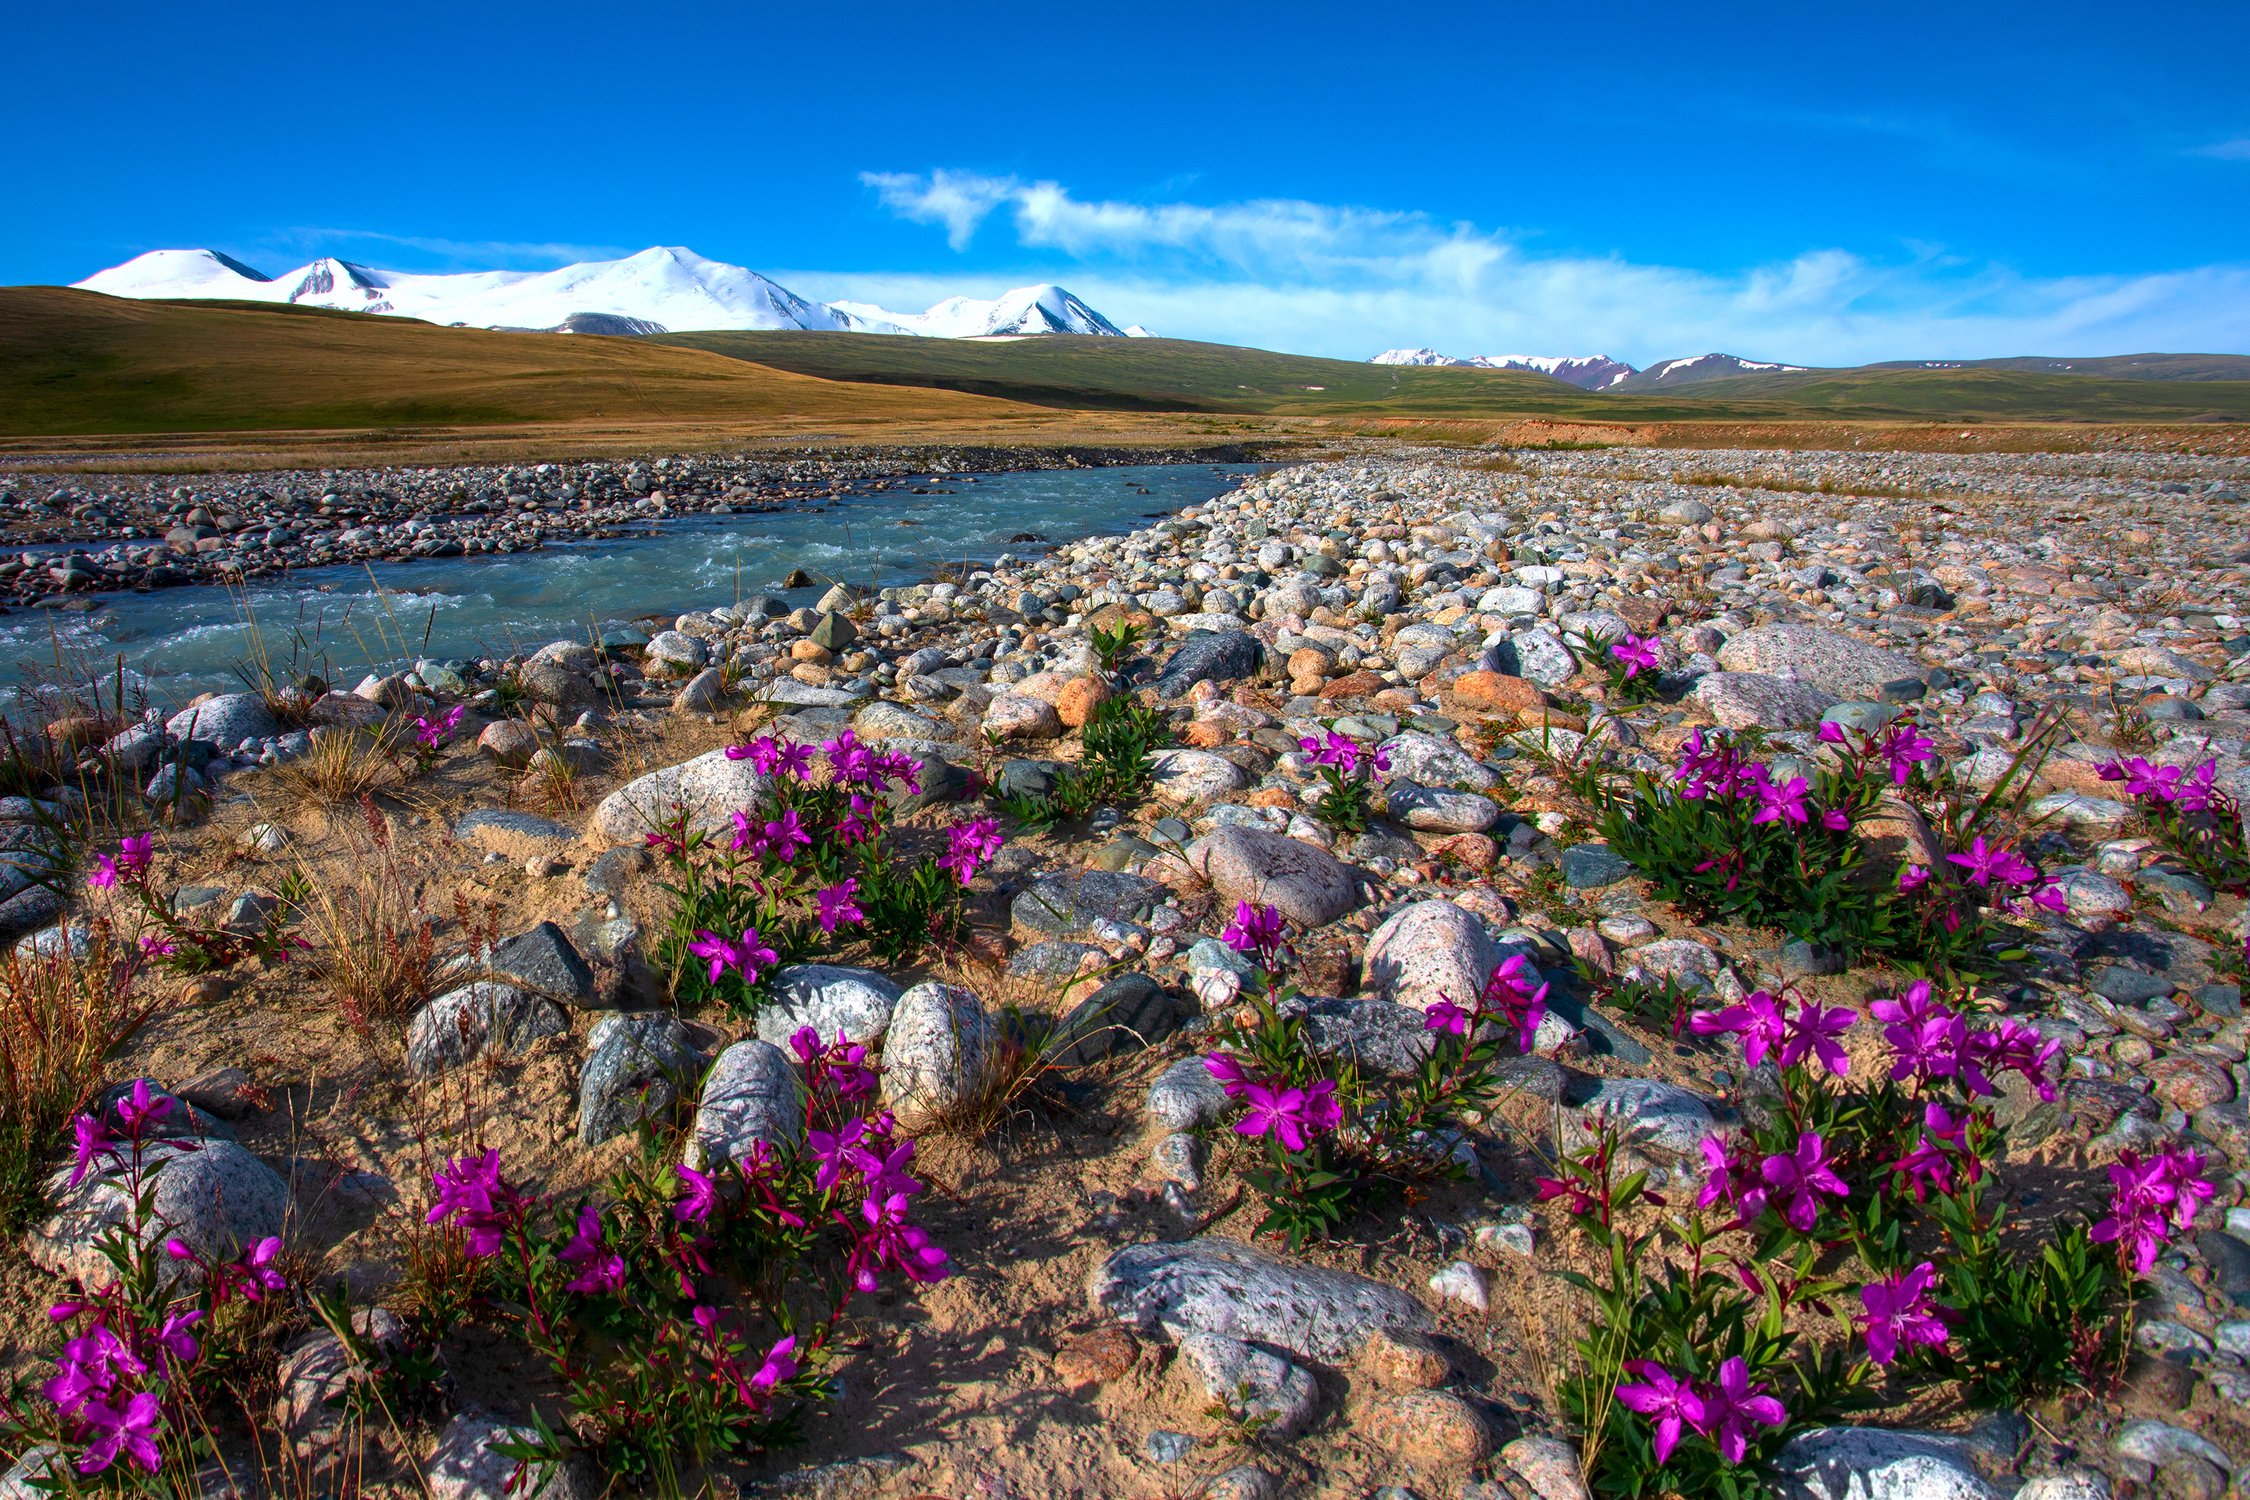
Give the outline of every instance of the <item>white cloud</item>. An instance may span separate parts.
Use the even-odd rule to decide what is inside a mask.
[[[2195,154],[2225,160],[2250,161],[2250,137],[2244,137],[2209,144],[2196,149]]]
[[[1450,353],[1606,353],[1638,363],[1712,350],[1804,363],[1843,365],[1887,359],[2250,349],[2250,265],[2204,266],[2157,274],[2030,277],[1921,244],[1893,263],[1830,247],[1727,274],[1611,258],[1531,253],[1509,235],[1411,213],[1272,199],[1222,205],[1081,200],[1057,183],[959,172],[867,175],[890,209],[913,221],[944,225],[954,248],[965,248],[989,219],[1005,214],[1020,250],[1062,257],[1064,266],[1026,256],[1017,272],[986,274],[987,293],[1033,280],[1062,280],[1117,322],[1140,322],[1171,335],[1360,359],[1386,347],[1430,345]],[[916,308],[961,288],[959,277],[798,274],[807,293]]]

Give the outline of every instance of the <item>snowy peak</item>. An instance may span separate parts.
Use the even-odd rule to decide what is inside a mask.
[[[269,285],[271,279],[232,258],[208,249],[163,249],[148,252],[77,283],[83,288],[122,297],[180,297],[211,298],[260,297],[259,287]]]
[[[547,272],[497,271],[431,275],[383,271],[328,256],[274,279],[222,254],[205,249],[152,251],[77,283],[83,289],[124,297],[241,299],[404,316],[445,324],[509,329],[641,334],[696,330],[755,329],[839,330],[946,337],[1014,337],[1051,334],[1124,335],[1123,330],[1064,288],[1050,284],[1019,288],[992,299],[952,298],[920,314],[897,314],[859,303],[827,304],[803,297],[759,274],[676,246],[656,246],[617,260],[583,262]]]
[[[890,324],[892,329],[936,337],[962,338],[1073,334],[1120,337],[1126,333],[1062,286],[1044,284],[1015,289],[989,300],[960,297],[947,299],[918,314],[895,312],[870,304],[848,302],[835,304],[839,311],[866,324]]]
[[[1604,355],[1576,356],[1550,356],[1511,354],[1460,357],[1447,355],[1430,348],[1388,350],[1372,358],[1371,363],[1398,366],[1441,367],[1468,367],[1527,371],[1542,374],[1584,390],[1609,389],[1634,375],[1634,367]]]
[[[1709,353],[1696,356],[1663,361],[1633,375],[1618,387],[1628,391],[1662,387],[1669,388],[1737,375],[1802,371],[1805,367],[1778,363],[1753,361],[1722,353]]]

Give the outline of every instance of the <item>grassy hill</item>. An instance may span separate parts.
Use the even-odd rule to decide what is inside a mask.
[[[273,448],[287,432],[303,445],[422,442],[431,462],[498,445],[633,447],[766,441],[1164,443],[1361,433],[1471,442],[1499,441],[1511,424],[1554,428],[1567,441],[1663,441],[1788,441],[1783,424],[2169,424],[2250,422],[2250,380],[2127,378],[2009,368],[1821,370],[1736,376],[1650,393],[1588,393],[1530,372],[1383,366],[1176,340],[1052,337],[989,342],[810,332],[720,332],[633,338],[455,329],[399,318],[253,303],[132,301],[62,288],[0,288],[0,441],[116,449],[140,435],[165,434],[167,449],[242,433],[241,447]]]
[[[762,331],[673,334],[655,340],[836,380],[925,385],[1049,406],[1300,416],[1543,417],[1562,420],[1642,423],[1843,420],[1974,422],[2157,422],[2250,421],[2250,379],[2178,381],[1983,368],[1936,370],[1878,367],[1730,376],[1653,393],[1589,393],[1534,373],[1450,367],[1382,366],[1175,340],[1054,338],[1001,341],[907,340],[877,335]]]
[[[2172,381],[2250,381],[2250,356],[2222,354],[2176,354],[2150,353],[2092,358],[2020,357],[1957,361],[1891,361],[1865,367],[1870,370],[1941,369],[1998,370],[2100,376],[2106,378]]]
[[[0,433],[13,436],[600,422],[806,422],[826,426],[1003,419],[1043,414],[983,397],[938,390],[851,386],[648,340],[444,328],[409,320],[255,303],[133,301],[62,288],[0,288]]]

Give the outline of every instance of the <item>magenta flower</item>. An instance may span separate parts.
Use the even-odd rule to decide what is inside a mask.
[[[1506,1021],[1515,1029],[1519,1054],[1528,1055],[1533,1051],[1537,1033],[1546,1013],[1545,1001],[1551,987],[1544,982],[1534,983],[1539,974],[1522,954],[1512,954],[1489,976],[1482,997],[1483,1008]]]
[[[761,775],[771,775],[776,761],[777,743],[771,736],[761,735],[746,745],[731,744],[725,747],[724,754],[727,759],[737,761],[747,759],[751,761],[755,770]]]
[[[1315,1133],[1340,1122],[1341,1110],[1334,1097],[1334,1083],[1323,1079],[1309,1090],[1294,1088],[1277,1089],[1256,1081],[1243,1085],[1247,1105],[1245,1117],[1234,1126],[1237,1133],[1251,1138],[1270,1135],[1285,1149],[1292,1152],[1305,1151]]]
[[[1237,1057],[1228,1053],[1212,1053],[1203,1060],[1206,1070],[1221,1086],[1223,1092],[1230,1098],[1242,1097],[1253,1081]]]
[[[1752,816],[1753,825],[1780,821],[1800,825],[1807,824],[1809,817],[1806,801],[1808,783],[1803,776],[1795,776],[1781,786],[1768,781],[1761,781],[1755,790],[1760,807]]]
[[[720,1201],[720,1190],[716,1175],[702,1172],[682,1164],[675,1165],[675,1173],[682,1185],[682,1196],[673,1203],[672,1211],[675,1218],[684,1223],[704,1223],[718,1209]]]
[[[127,1096],[117,1101],[114,1109],[129,1138],[139,1140],[146,1128],[163,1120],[171,1113],[175,1102],[170,1096],[153,1090],[145,1077],[135,1079]]]
[[[2130,1148],[2120,1153],[2119,1162],[2108,1169],[2113,1185],[2112,1213],[2095,1225],[2090,1238],[2099,1243],[2117,1242],[2137,1275],[2146,1275],[2173,1233],[2191,1228],[2200,1203],[2214,1197],[2213,1185],[2196,1174],[2202,1170],[2202,1155],[2193,1149],[2162,1150],[2145,1162]]]
[[[1849,1059],[1838,1039],[1844,1035],[1857,1020],[1857,1013],[1847,1008],[1824,1008],[1814,1000],[1806,999],[1801,1002],[1796,1016],[1790,1020],[1777,1058],[1782,1067],[1792,1066],[1808,1054],[1813,1055],[1830,1074],[1841,1078],[1848,1073]]]
[[[689,952],[708,961],[708,981],[716,985],[728,969],[739,966],[743,956],[738,945],[707,929],[698,929],[688,947]]]
[[[81,1474],[92,1475],[106,1471],[123,1455],[151,1474],[161,1471],[162,1460],[155,1438],[161,1427],[161,1407],[157,1396],[145,1391],[134,1394],[121,1411],[100,1402],[87,1402],[78,1415],[90,1433],[84,1452],[75,1465]]]
[[[1911,720],[1903,719],[1889,730],[1881,746],[1881,753],[1887,758],[1890,773],[1895,785],[1904,786],[1910,778],[1914,765],[1935,759],[1935,744]]]
[[[1706,1167],[1706,1175],[1696,1198],[1697,1207],[1705,1210],[1723,1204],[1732,1209],[1738,1221],[1746,1222],[1756,1218],[1766,1207],[1767,1194],[1758,1165],[1741,1152],[1740,1144],[1714,1136],[1705,1138],[1699,1145]]]
[[[2014,1017],[2004,1017],[1993,1027],[1966,1034],[1959,1054],[1974,1066],[1962,1066],[1964,1075],[1974,1072],[1982,1080],[1984,1071],[2021,1073],[2043,1101],[2052,1102],[2057,1096],[2057,1085],[2051,1069],[2062,1048],[2059,1041],[2043,1039],[2035,1027]],[[1990,1092],[1989,1085],[1978,1092]]]
[[[284,1248],[280,1238],[269,1236],[259,1240],[230,1269],[229,1284],[248,1301],[260,1301],[268,1294],[287,1290],[287,1278],[274,1266]]]
[[[800,743],[783,741],[776,744],[767,773],[801,781],[811,777],[811,748]]]
[[[110,1154],[119,1142],[109,1134],[99,1117],[83,1112],[73,1118],[74,1164],[68,1185],[74,1189],[81,1183],[97,1157]]]
[[[1426,1007],[1424,1014],[1424,1029],[1434,1033],[1445,1033],[1457,1036],[1466,1036],[1469,1029],[1469,1013],[1448,1000],[1440,999]]]
[[[785,863],[792,863],[799,851],[811,847],[812,840],[796,809],[784,809],[780,818],[766,821],[762,826],[760,837],[752,843],[752,853],[760,855],[770,855]]]
[[[1815,736],[1819,742],[1829,744],[1842,744],[1846,742],[1847,736],[1844,727],[1841,723],[1830,720],[1822,720],[1818,726]]]
[[[1840,833],[1848,832],[1853,827],[1848,813],[1839,809],[1829,809],[1822,812],[1820,822],[1824,829],[1831,832]]]
[[[1233,921],[1222,930],[1221,941],[1238,952],[1254,956],[1270,964],[1270,956],[1280,951],[1284,938],[1284,921],[1278,910],[1270,905],[1256,905],[1247,901],[1238,901]]]
[[[1859,1295],[1863,1306],[1862,1331],[1871,1361],[1880,1366],[1889,1366],[1903,1347],[1937,1347],[1947,1343],[1948,1329],[1928,1296],[1936,1278],[1932,1262],[1924,1261],[1910,1270],[1891,1274],[1862,1288]]]
[[[857,878],[848,878],[838,884],[823,888],[815,894],[818,911],[817,920],[823,932],[832,935],[843,923],[857,923],[865,921],[865,913],[856,901]]]
[[[1653,636],[1642,638],[1628,632],[1609,647],[1609,654],[1625,667],[1624,677],[1629,680],[1642,670],[1656,671],[1660,663],[1657,639]]]
[[[579,1274],[566,1284],[567,1290],[584,1294],[613,1291],[623,1284],[625,1267],[621,1255],[607,1247],[605,1229],[598,1209],[589,1204],[582,1207],[578,1214],[572,1239],[557,1255],[563,1263],[581,1268]]]
[[[1948,862],[1963,867],[1971,883],[1981,888],[1989,885],[1996,876],[2000,876],[2014,856],[2002,848],[1990,845],[1982,835],[1978,835],[1966,852],[1947,855]]]
[[[1901,894],[1909,894],[1919,889],[1929,881],[1932,872],[1928,868],[1915,865],[1910,865],[1901,869],[1898,882]]]
[[[1766,1386],[1750,1382],[1745,1359],[1737,1355],[1721,1364],[1716,1384],[1700,1388],[1705,1413],[1697,1429],[1712,1439],[1724,1460],[1730,1464],[1740,1464],[1746,1454],[1750,1423],[1773,1428],[1786,1423],[1787,1411],[1779,1400],[1763,1393]]]
[[[520,1193],[502,1177],[498,1150],[490,1148],[480,1156],[455,1157],[434,1174],[435,1201],[425,1220],[433,1225],[451,1222],[465,1231],[467,1253],[474,1259],[498,1254],[507,1232],[518,1222],[523,1204]]]
[[[1743,1002],[1712,1012],[1706,1011],[1693,1013],[1689,1020],[1690,1030],[1698,1035],[1732,1033],[1741,1035],[1745,1061],[1752,1067],[1760,1066],[1769,1051],[1782,1046],[1788,1033],[1788,1021],[1781,1004],[1768,992],[1761,990],[1749,994]]]
[[[1817,1132],[1802,1132],[1793,1153],[1768,1155],[1761,1163],[1761,1173],[1780,1204],[1783,1219],[1800,1232],[1809,1233],[1819,1218],[1819,1194],[1846,1196],[1849,1189],[1826,1162],[1824,1141]]]
[[[979,869],[996,857],[1005,841],[996,819],[984,818],[950,828],[948,852],[937,861],[940,866],[954,872],[963,888],[968,886]]]
[[[1653,1454],[1660,1465],[1667,1462],[1687,1428],[1702,1429],[1706,1420],[1706,1405],[1690,1382],[1675,1377],[1661,1365],[1641,1359],[1627,1364],[1624,1372],[1636,1376],[1636,1381],[1617,1384],[1614,1393],[1617,1401],[1649,1421],[1654,1432]]]
[[[821,749],[837,783],[849,785],[867,785],[873,780],[874,751],[859,741],[851,728],[845,728],[832,740],[824,743]]]
[[[777,1385],[795,1376],[800,1366],[793,1356],[796,1343],[795,1335],[787,1335],[773,1345],[757,1370],[737,1387],[739,1397],[748,1405],[758,1405],[768,1398]]]
[[[202,1309],[187,1309],[169,1314],[155,1336],[156,1341],[170,1357],[180,1365],[192,1364],[200,1355],[200,1345],[191,1330],[205,1315]]]

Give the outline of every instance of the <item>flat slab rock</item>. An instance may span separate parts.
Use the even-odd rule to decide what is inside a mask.
[[[1780,1493],[1788,1500],[1997,1500],[1997,1491],[1978,1474],[1971,1460],[1968,1441],[1948,1434],[1861,1427],[1833,1427],[1811,1430],[1791,1440],[1774,1459],[1781,1478]]]
[[[1430,1313],[1409,1293],[1353,1273],[1293,1263],[1249,1245],[1220,1237],[1177,1243],[1152,1242],[1125,1247],[1106,1258],[1089,1277],[1088,1292],[1092,1305],[1143,1335],[1161,1335],[1176,1341],[1204,1332],[1272,1346],[1304,1358],[1333,1363],[1346,1359],[1376,1330],[1427,1332],[1433,1325]]]
[[[1355,870],[1313,844],[1281,835],[1241,826],[1223,826],[1191,843],[1186,855],[1189,866],[1227,900],[1269,903],[1301,930],[1326,926],[1361,905],[1360,877]]]
[[[1860,698],[1879,690],[1885,683],[1920,675],[1920,665],[1900,653],[1838,632],[1813,626],[1779,623],[1756,627],[1730,637],[1716,655],[1720,665],[1730,672],[1757,673],[1790,678],[1843,698]]]

